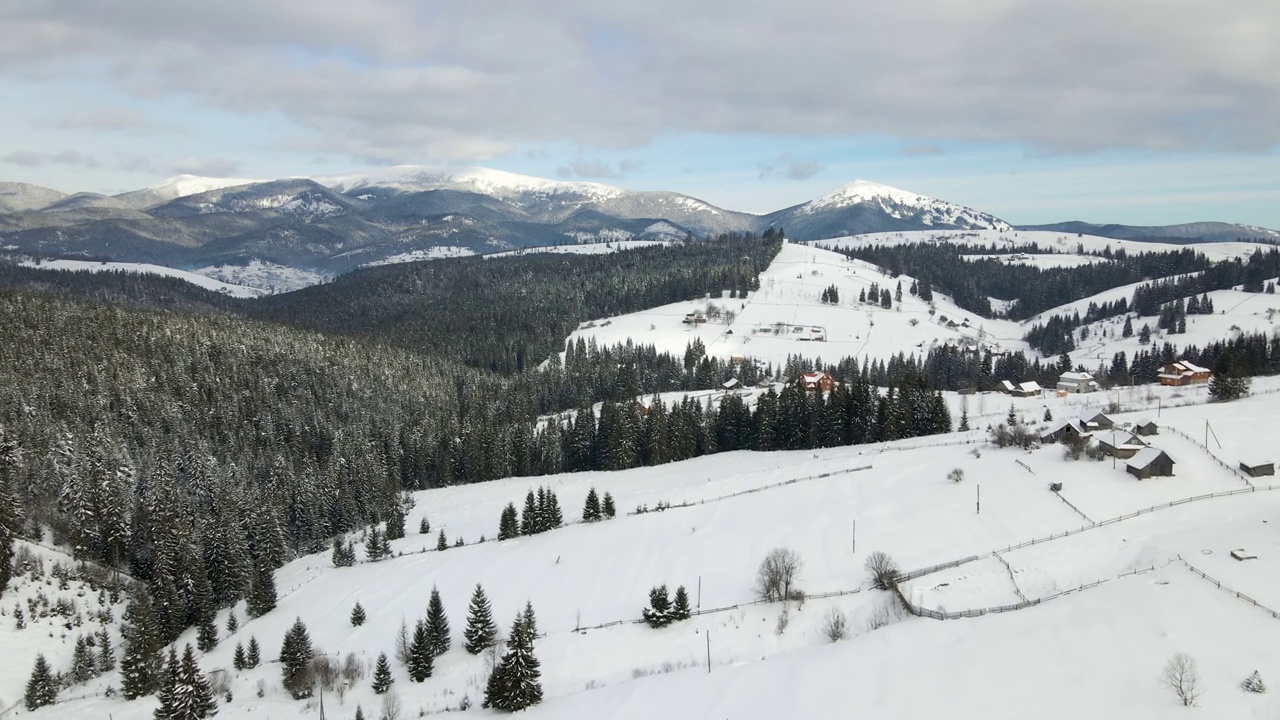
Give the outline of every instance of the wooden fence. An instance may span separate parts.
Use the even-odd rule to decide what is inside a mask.
[[[1224,585],[1219,581],[1211,577],[1188,562],[1179,554],[1176,558],[1188,569],[1214,585],[1220,589],[1226,590],[1238,598],[1262,610],[1272,616],[1273,618],[1280,619],[1280,613],[1259,602],[1251,597],[1243,593]]]
[[[950,620],[979,617],[989,614],[1011,612],[1031,607],[1078,592],[1096,587],[1108,582],[1130,576],[1155,571],[1155,566],[1144,569],[1139,569],[1119,574],[1115,577],[1102,579],[1045,596],[1013,604],[947,612],[935,610],[912,604],[900,590],[895,588],[898,597],[909,612],[918,617],[925,617],[937,620]]]

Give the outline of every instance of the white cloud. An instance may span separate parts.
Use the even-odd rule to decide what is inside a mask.
[[[1280,4],[1270,0],[1206,3],[1201,0],[1081,0],[1069,3],[1020,3],[1009,0],[922,0],[910,3],[797,1],[762,3],[568,0],[552,4],[459,0],[364,0],[358,3],[305,0],[244,0],[191,4],[157,0],[105,3],[88,0],[28,0],[0,5],[0,74],[26,78],[101,78],[138,97],[190,96],[210,106],[247,115],[278,114],[312,131],[300,149],[341,153],[373,161],[485,160],[523,146],[564,142],[585,149],[621,149],[674,133],[756,133],[801,136],[887,135],[913,141],[1013,142],[1056,153],[1121,148],[1176,150],[1272,148],[1280,141]]]
[[[782,177],[793,180],[805,180],[812,177],[822,171],[823,165],[816,161],[796,158],[790,153],[784,153],[771,163],[759,165],[760,178],[777,177]]]

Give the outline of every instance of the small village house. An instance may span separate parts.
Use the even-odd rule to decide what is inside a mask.
[[[1113,419],[1107,415],[1101,412],[1097,412],[1091,416],[1086,416],[1082,418],[1087,428],[1101,430],[1108,430],[1115,427],[1115,423]]]
[[[829,373],[823,372],[810,372],[802,374],[799,378],[797,382],[801,389],[808,391],[814,391],[824,393],[831,391],[835,384],[834,378]]]
[[[1168,454],[1161,450],[1151,447],[1147,447],[1136,453],[1126,464],[1126,470],[1139,479],[1147,479],[1153,477],[1163,477],[1172,476],[1174,462]]]
[[[1064,372],[1059,376],[1059,380],[1057,384],[1057,389],[1071,394],[1095,392],[1101,389],[1099,385],[1090,373],[1084,372]]]
[[[1120,430],[1112,430],[1112,431],[1096,436],[1100,448],[1104,453],[1119,459],[1130,459],[1147,446],[1147,443],[1131,433]]]
[[[1143,436],[1153,436],[1158,434],[1158,427],[1156,423],[1148,419],[1144,418],[1136,421],[1133,426],[1133,431],[1136,435]]]
[[[1048,430],[1041,434],[1041,442],[1046,443],[1073,441],[1088,441],[1092,436],[1079,419],[1067,419],[1059,422]]]
[[[1033,397],[1040,396],[1043,390],[1036,381],[1031,381],[1015,384],[1007,380],[1001,381],[1001,390],[1010,395],[1016,397]]]
[[[1159,377],[1160,384],[1168,386],[1182,386],[1196,384],[1201,384],[1209,382],[1212,372],[1208,369],[1194,364],[1188,361],[1182,360],[1164,365]]]

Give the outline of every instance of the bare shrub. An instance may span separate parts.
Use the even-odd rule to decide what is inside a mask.
[[[887,553],[877,551],[872,553],[866,558],[865,567],[875,587],[882,590],[889,590],[895,588],[900,570],[895,561]]]
[[[336,662],[328,656],[321,655],[314,658],[311,662],[311,672],[312,676],[321,686],[325,691],[333,691],[340,676],[339,668]]]
[[[380,720],[400,720],[403,713],[403,704],[397,692],[392,689],[382,695],[382,704],[380,716]]]
[[[1077,436],[1064,437],[1062,441],[1064,459],[1077,460],[1081,458],[1089,441]]]
[[[789,624],[789,608],[784,607],[777,617],[775,628],[775,634],[780,636],[784,634]]]
[[[947,479],[955,483],[961,483],[965,478],[964,471],[960,468],[954,468],[947,474]]]
[[[885,598],[873,608],[871,613],[866,622],[866,631],[872,631],[886,626],[901,619],[903,615],[903,607],[896,595]]]
[[[410,636],[406,620],[402,619],[395,640],[395,657],[401,663],[407,665],[410,657]]]
[[[231,684],[231,679],[230,674],[225,671],[215,670],[208,673],[208,680],[212,694],[216,696],[224,696],[230,690]]]
[[[1201,693],[1200,683],[1197,668],[1194,659],[1184,653],[1178,652],[1171,657],[1162,672],[1161,682],[1172,690],[1185,707],[1195,705]]]
[[[844,613],[837,608],[832,607],[824,614],[821,625],[823,634],[830,642],[836,642],[847,638],[847,619]]]
[[[354,653],[349,653],[344,660],[342,670],[342,676],[347,685],[353,685],[364,676],[364,669],[363,665],[356,657]]]
[[[803,564],[798,552],[785,548],[774,548],[766,557],[758,568],[756,582],[756,591],[760,599],[771,602],[790,598],[795,590]]]

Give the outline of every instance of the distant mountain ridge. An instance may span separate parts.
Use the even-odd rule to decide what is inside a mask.
[[[1221,222],[1199,222],[1158,226],[1137,226],[1118,224],[1096,224],[1080,221],[1069,221],[1054,224],[1019,226],[1019,229],[1051,231],[1092,235],[1126,240],[1172,242],[1224,242],[1245,240],[1280,243],[1280,232],[1262,227]]]
[[[356,173],[264,180],[178,176],[152,187],[109,196],[92,193],[67,194],[23,183],[0,183],[0,247],[41,255],[146,262],[188,269],[217,265],[243,265],[258,261],[329,274],[446,245],[483,253],[543,245],[628,240],[666,240],[782,228],[792,239],[813,240],[866,233],[936,229],[1011,229],[1009,224],[989,213],[864,180],[855,180],[809,202],[762,215],[727,210],[676,192],[629,190],[599,183],[544,179],[484,168],[399,166]],[[1239,239],[1242,235],[1280,238],[1280,233],[1223,223],[1147,228],[1066,223],[1042,228],[1138,239]]]

